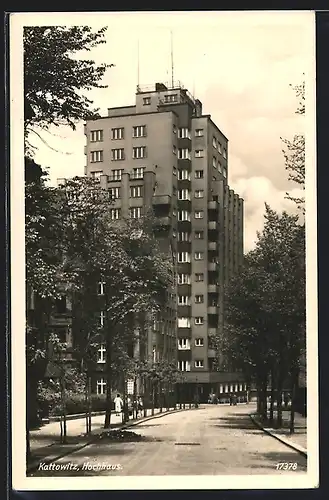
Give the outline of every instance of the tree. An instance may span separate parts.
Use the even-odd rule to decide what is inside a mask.
[[[258,390],[258,409],[264,419],[267,415],[267,386],[270,381],[273,390],[272,397],[277,399],[280,420],[281,396],[284,384],[290,383],[291,393],[295,389],[301,351],[305,350],[305,263],[303,226],[298,224],[298,216],[293,216],[283,212],[280,216],[266,204],[265,221],[263,232],[259,233],[255,249],[247,254],[244,267],[239,275],[233,278],[226,293],[225,301],[226,323],[221,343],[224,352],[236,367],[244,370],[245,374],[252,377],[256,382]]]
[[[25,128],[26,136],[32,130],[37,134],[34,128],[47,129],[52,125],[58,126],[62,124],[68,125],[74,130],[78,121],[97,117],[98,109],[92,107],[93,101],[86,97],[82,92],[97,88],[107,88],[100,83],[106,71],[113,64],[104,64],[96,65],[94,61],[83,57],[85,53],[105,42],[104,36],[107,28],[103,28],[95,32],[88,26],[76,26],[72,27],[58,26],[24,27],[23,41],[24,45],[24,66]]]
[[[282,151],[285,159],[285,167],[288,173],[288,179],[296,183],[304,190],[305,188],[305,136],[301,134],[295,135],[291,141],[287,139],[281,139],[285,147]],[[293,88],[299,101],[299,104],[295,114],[305,115],[305,81],[301,84],[294,87]],[[298,208],[304,210],[304,204],[305,200],[304,197],[296,197],[292,196],[287,193],[286,197],[296,203]]]

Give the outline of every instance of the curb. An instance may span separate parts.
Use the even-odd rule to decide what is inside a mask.
[[[258,422],[256,418],[254,418],[254,414],[249,414],[250,418],[257,427],[262,430],[267,434],[276,439],[290,448],[304,456],[306,459],[307,457],[307,450],[304,448],[296,444],[277,434],[270,429],[264,427]]]
[[[43,459],[42,463],[49,464],[58,460],[66,456],[81,450],[97,441],[98,437],[101,433],[97,433],[99,434],[94,434],[88,442],[77,446],[70,450],[68,450],[53,457]],[[123,424],[115,429],[124,429],[137,426],[137,425],[150,420],[158,418],[175,413],[184,411],[188,411],[197,408],[191,407],[193,408],[178,409],[167,411],[153,415],[143,418],[138,421],[134,421],[130,423]],[[40,463],[40,461],[36,464],[31,464],[26,470],[26,474],[36,471]]]

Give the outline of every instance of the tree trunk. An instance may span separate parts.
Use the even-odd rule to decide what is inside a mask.
[[[161,414],[163,409],[162,406],[163,408],[162,393],[162,385],[161,381],[159,381],[158,386],[158,394],[159,402],[160,412]]]
[[[61,442],[64,444],[68,443],[67,442],[67,436],[66,415],[66,411],[65,390],[65,385],[63,375],[60,379],[61,402],[61,418],[62,416],[61,423]]]
[[[152,404],[151,409],[151,413],[152,417],[154,415],[155,405],[155,390],[154,383],[152,380],[151,384],[152,388],[152,397],[151,406]]]
[[[91,383],[91,376],[88,376],[88,434],[92,433],[91,432],[91,422],[92,404],[92,398],[91,394],[92,390]]]
[[[283,373],[282,366],[279,366],[278,382],[277,387],[277,427],[281,429],[283,421],[282,418],[282,401],[283,381]]]
[[[290,414],[290,418],[289,429],[291,435],[295,432],[295,408],[296,394],[296,390],[298,378],[298,374],[296,370],[295,369],[292,375],[291,394],[291,403]]]
[[[107,337],[106,342],[106,395],[105,412],[106,410],[105,416],[104,427],[105,429],[110,428],[111,421],[112,403],[112,376],[111,353],[112,345],[111,338],[112,332],[110,332],[110,328],[108,327]]]

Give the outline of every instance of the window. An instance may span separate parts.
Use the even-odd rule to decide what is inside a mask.
[[[109,195],[111,199],[119,199],[120,197],[120,188],[118,187],[114,187],[116,188],[109,188]]]
[[[177,94],[171,94],[169,95],[165,95],[164,98],[164,102],[166,103],[177,102]]]
[[[204,211],[202,210],[196,210],[194,213],[195,220],[196,219],[202,219],[204,216]]]
[[[138,167],[133,169],[133,172],[131,176],[132,179],[143,179],[144,175],[144,167]]]
[[[191,278],[189,274],[178,274],[178,284],[190,284],[191,280]]]
[[[187,189],[182,189],[178,191],[178,199],[181,200],[191,200],[191,194],[189,190]]]
[[[195,231],[195,239],[203,239],[204,237],[204,232],[202,231]]]
[[[116,169],[112,170],[112,172],[111,179],[116,181],[120,181],[122,177],[122,170],[120,169]]]
[[[227,151],[224,147],[223,152],[223,156],[226,160],[227,158]]]
[[[130,217],[135,219],[140,218],[141,218],[141,207],[131,207],[130,210]]]
[[[187,242],[191,241],[191,234],[187,232],[182,232],[178,233],[178,241],[184,242],[183,241]]]
[[[218,166],[217,169],[218,167],[218,172],[222,173],[222,170],[220,162],[218,162]]]
[[[178,212],[178,220],[181,221],[191,221],[191,216],[190,212],[186,211],[187,210],[183,210]]]
[[[143,105],[150,105],[151,103],[151,97],[147,97],[143,98]]]
[[[118,149],[112,149],[111,152],[112,157],[112,161],[123,160],[125,159],[124,153],[124,149],[122,148]]]
[[[178,180],[191,180],[190,172],[187,170],[179,170],[178,173]]]
[[[204,302],[204,296],[202,295],[195,295],[195,302],[196,304],[200,304]]]
[[[212,164],[214,168],[217,168],[217,162],[216,157],[213,157]]]
[[[96,384],[97,392],[98,395],[104,395],[106,392],[106,382],[104,378],[100,378],[102,379],[98,379]]]
[[[102,162],[103,160],[103,151],[99,150],[101,151],[92,151],[90,154],[90,160],[92,163],[97,162]]]
[[[196,170],[195,173],[195,177],[196,179],[200,179],[204,178],[204,171],[202,170]]]
[[[191,325],[190,318],[185,317],[181,317],[179,318],[178,319],[178,328],[190,328]]]
[[[94,171],[90,172],[91,177],[96,180],[99,180],[101,175],[103,175],[103,171],[102,170],[100,171]]]
[[[189,253],[187,252],[180,252],[176,255],[178,255],[178,262],[181,263],[191,262],[191,257]]]
[[[110,217],[112,220],[116,220],[120,219],[121,212],[119,208],[114,208],[116,209],[110,209]]]
[[[205,134],[204,133],[203,129],[196,129],[195,132],[195,136],[197,137],[201,137]]]
[[[228,177],[227,176],[227,173],[225,168],[224,168],[222,173],[223,173],[224,178]]]
[[[204,150],[202,149],[198,150],[195,150],[195,156],[196,158],[200,158],[204,157]]]
[[[190,371],[190,362],[188,361],[178,361],[178,370],[183,371]]]
[[[106,362],[106,358],[105,355],[106,351],[105,344],[101,344],[97,352],[97,363],[104,363]]]
[[[112,128],[111,131],[111,136],[112,140],[116,140],[123,139],[124,137],[124,128],[122,127],[120,128]]]
[[[203,257],[203,252],[195,252],[194,256],[195,260],[203,260],[204,256]]]
[[[195,190],[195,198],[203,198],[204,196],[204,190]]]
[[[189,149],[185,148],[183,149],[179,149],[178,152],[178,158],[181,159],[187,159],[191,160],[191,151]]]
[[[100,295],[104,295],[105,291],[105,283],[104,281],[100,281],[98,284],[97,290],[97,294]]]
[[[176,166],[173,166],[173,175],[176,176],[177,176],[177,170]]]
[[[187,128],[181,128],[179,129],[179,133],[178,137],[181,138],[187,138],[191,139],[191,134],[189,129]]]
[[[189,350],[191,348],[190,344],[190,340],[186,338],[179,338],[178,341],[178,349],[181,350]]]
[[[90,141],[93,142],[99,142],[103,141],[103,130],[95,130],[90,132]]]
[[[195,324],[198,325],[203,325],[204,323],[204,318],[202,317],[195,317]]]
[[[195,276],[195,281],[198,282],[203,282],[204,280],[204,274],[202,273],[196,273]]]
[[[139,137],[145,137],[146,135],[146,125],[141,125],[139,126],[134,126],[133,129],[133,136],[134,138]]]
[[[195,341],[195,346],[203,346],[204,344],[204,342],[203,338],[196,338]]]
[[[173,154],[176,155],[177,155],[177,148],[174,144],[173,146]]]
[[[144,186],[131,186],[130,189],[130,197],[134,198],[138,198],[142,197],[142,187]]]
[[[212,142],[213,147],[216,149],[217,149],[217,141],[215,137],[213,137]]]
[[[104,326],[105,318],[105,311],[101,311],[99,315],[99,324],[102,328]]]
[[[133,150],[133,158],[136,159],[142,158],[146,158],[146,148],[145,146],[141,146],[139,147],[134,147]]]
[[[185,296],[179,295],[178,298],[178,304],[181,305],[190,305],[190,298],[189,296]]]
[[[177,127],[174,123],[173,128],[173,133],[176,134],[177,132]]]
[[[204,364],[203,365],[203,360],[195,360],[195,367],[198,368],[203,368]]]
[[[218,141],[218,150],[220,154],[223,154],[223,150],[222,146]]]

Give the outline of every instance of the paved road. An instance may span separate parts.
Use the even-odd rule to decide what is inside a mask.
[[[68,467],[72,469],[59,471],[39,470],[33,476],[48,476],[128,475],[195,475],[236,474],[240,475],[261,474],[297,474],[306,472],[306,458],[254,427],[248,415],[251,410],[249,405],[240,405],[235,407],[207,405],[199,409],[171,414],[142,423],[130,429],[144,436],[149,440],[133,443],[116,443],[104,441],[92,444],[57,461],[56,464]],[[275,471],[278,462],[297,464],[297,471]],[[90,470],[93,465],[97,467],[103,465],[107,467],[118,466],[117,470]],[[73,470],[74,466],[80,470]]]

